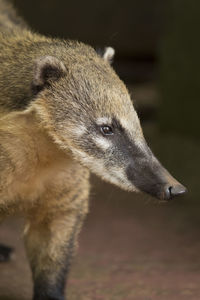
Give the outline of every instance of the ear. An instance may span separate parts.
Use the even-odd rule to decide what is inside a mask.
[[[66,68],[62,62],[55,57],[51,56],[45,56],[36,60],[35,67],[34,76],[32,84],[32,88],[34,93],[36,94],[40,91],[46,86],[52,85],[50,84],[55,81],[64,76],[67,73]]]
[[[106,47],[103,55],[103,58],[110,63],[112,63],[114,57],[115,51],[112,47]]]

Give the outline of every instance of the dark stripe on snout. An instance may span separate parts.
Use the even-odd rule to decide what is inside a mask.
[[[146,143],[145,138],[143,141],[142,147],[139,147],[130,137],[125,128],[121,125],[119,121],[113,118],[113,123],[118,130],[118,133],[115,139],[116,144],[118,149],[122,150],[122,159],[126,159],[127,163],[126,172],[127,179],[136,187],[141,191],[145,192],[160,199],[168,199],[171,197],[168,190],[175,185],[177,185],[177,181],[172,177],[156,158]]]

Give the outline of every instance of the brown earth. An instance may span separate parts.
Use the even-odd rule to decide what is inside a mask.
[[[200,243],[199,236],[200,232],[199,173],[198,168],[200,143],[194,140],[179,137],[163,136],[149,125],[145,130],[156,153],[158,153],[163,162],[189,189],[188,196],[178,198],[166,204],[160,204],[155,200],[146,195],[127,193],[120,190],[93,177],[93,188],[91,198],[91,210],[80,236],[80,247],[69,278],[68,299],[73,300],[181,300],[200,300]],[[3,224],[0,230],[0,241],[15,247],[15,257],[11,262],[0,264],[0,300],[26,300],[31,299],[31,275],[24,251],[22,239],[22,221],[15,219],[10,219]]]

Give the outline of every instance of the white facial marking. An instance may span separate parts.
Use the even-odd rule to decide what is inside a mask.
[[[87,130],[85,126],[81,125],[80,126],[74,127],[70,130],[74,133],[72,134],[77,135],[75,136],[80,137],[85,133],[86,133]]]
[[[129,120],[122,118],[120,118],[120,122],[122,126],[126,131],[130,132],[132,125],[132,120],[127,119]]]
[[[100,117],[102,118],[99,118],[96,120],[96,124],[99,125],[107,125],[111,124],[111,118],[105,117]]]
[[[94,137],[93,136],[93,140],[97,146],[98,147],[105,151],[109,149],[110,147],[111,149],[112,143],[112,142],[108,140],[106,140],[106,138],[98,136]]]

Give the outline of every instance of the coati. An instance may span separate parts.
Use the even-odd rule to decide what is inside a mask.
[[[155,157],[145,141],[137,114],[125,85],[117,76],[110,64],[115,51],[108,46],[101,57],[92,47],[76,41],[49,38],[32,32],[7,1],[0,0],[0,149],[0,218],[19,213],[24,216],[26,223],[24,235],[26,249],[32,271],[34,284],[33,300],[63,300],[65,283],[71,259],[76,248],[78,234],[88,210],[89,180],[90,170],[104,179],[128,191],[143,191],[161,199],[169,199],[176,195],[184,193],[186,189],[165,170]],[[9,249],[1,246],[2,254],[6,259]]]

